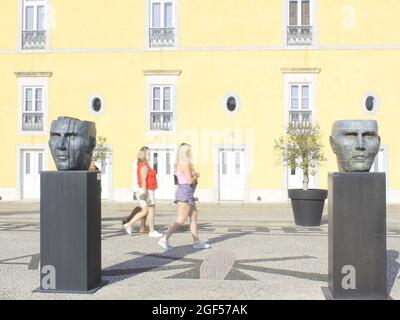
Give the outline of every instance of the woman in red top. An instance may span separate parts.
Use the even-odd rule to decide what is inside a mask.
[[[155,191],[157,187],[156,171],[149,166],[148,162],[150,158],[150,152],[148,147],[142,147],[138,153],[137,172],[137,177],[139,188],[136,196],[142,209],[142,211],[135,215],[128,223],[124,224],[124,228],[129,235],[133,234],[132,226],[138,221],[142,218],[147,217],[148,222],[149,226],[149,237],[160,237],[163,235],[155,230],[154,226],[155,204]]]

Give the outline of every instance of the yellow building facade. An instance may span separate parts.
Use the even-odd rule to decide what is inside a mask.
[[[287,200],[287,188],[301,187],[301,173],[282,167],[274,150],[274,140],[280,136],[289,121],[307,118],[320,125],[327,161],[319,166],[317,175],[311,179],[311,187],[327,188],[327,172],[337,171],[336,159],[328,143],[332,122],[342,119],[377,119],[382,143],[372,170],[387,172],[388,202],[400,202],[400,146],[397,142],[397,120],[400,116],[400,20],[400,2],[396,0],[145,0],[3,0],[0,12],[0,133],[1,137],[0,176],[0,196],[5,200],[39,198],[40,170],[55,170],[48,144],[50,123],[59,116],[69,116],[96,122],[98,136],[105,136],[112,151],[109,161],[102,168],[103,198],[130,202],[135,185],[136,153],[144,144],[150,147],[152,156],[151,163],[158,171],[159,189],[156,194],[159,199],[173,199],[173,167],[177,143],[186,142],[193,144],[196,168],[201,174],[197,195],[201,201],[279,202]]]

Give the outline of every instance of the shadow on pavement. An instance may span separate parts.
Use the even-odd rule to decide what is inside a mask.
[[[399,252],[394,250],[388,250],[387,253],[387,292],[389,296],[390,294],[400,270],[400,265],[398,261],[397,260],[399,257]]]
[[[102,270],[102,277],[109,281],[107,285],[110,285],[134,276],[139,275],[145,272],[160,271],[190,269],[195,267],[199,262],[199,260],[185,257],[201,250],[211,250],[213,249],[194,249],[192,245],[185,245],[183,246],[178,246],[168,251],[161,253],[154,253],[148,254],[136,251],[127,253],[128,254],[140,256],[112,266],[111,266]],[[250,232],[243,232],[237,233],[226,234],[212,238],[207,242],[212,245],[229,239],[238,238],[250,234]],[[168,265],[177,261],[182,261],[182,264]]]

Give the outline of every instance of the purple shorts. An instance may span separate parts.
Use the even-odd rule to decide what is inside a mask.
[[[185,184],[178,184],[176,193],[175,202],[185,202],[192,206],[194,205],[194,195],[195,187],[191,186],[193,185]]]

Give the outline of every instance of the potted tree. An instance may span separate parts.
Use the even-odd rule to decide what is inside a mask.
[[[93,153],[92,157],[92,161],[100,163],[101,167],[104,167],[107,163],[109,157],[110,157],[112,150],[108,147],[107,142],[107,138],[103,136],[98,136],[96,146]]]
[[[283,163],[291,169],[301,169],[303,173],[303,189],[288,189],[288,195],[291,200],[294,217],[296,225],[307,226],[320,226],[321,220],[325,200],[327,197],[327,190],[323,189],[309,189],[309,175],[315,175],[317,166],[321,162],[326,160],[322,152],[322,145],[320,142],[321,137],[319,125],[315,125],[308,121],[293,122],[288,125],[285,134],[275,141],[275,150],[280,153]]]

